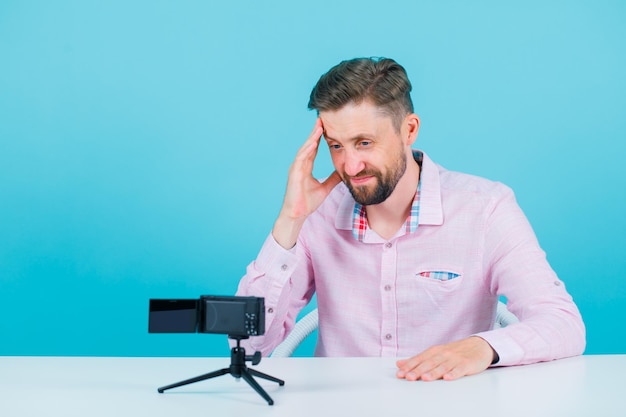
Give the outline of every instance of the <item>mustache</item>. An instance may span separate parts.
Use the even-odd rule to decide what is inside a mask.
[[[378,176],[378,172],[374,170],[368,169],[366,169],[362,171],[353,176],[351,176],[347,175],[344,171],[344,178],[349,179],[355,178],[359,178],[371,176]]]

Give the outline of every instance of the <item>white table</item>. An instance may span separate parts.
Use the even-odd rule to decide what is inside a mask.
[[[451,382],[410,382],[396,379],[394,360],[389,358],[264,358],[260,364],[251,368],[285,380],[285,386],[260,379],[256,379],[276,403],[271,407],[245,381],[227,375],[158,393],[158,387],[229,366],[231,358],[130,358],[108,357],[0,357],[0,417],[58,416],[96,417],[101,416],[169,417],[180,416],[311,416],[320,417],[343,416],[468,416],[626,416],[626,354],[576,357],[547,363],[516,367],[491,369],[478,375]]]

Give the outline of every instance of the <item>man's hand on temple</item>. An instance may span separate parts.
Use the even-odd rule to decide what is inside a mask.
[[[287,188],[282,208],[272,233],[276,242],[288,250],[295,245],[300,230],[305,219],[319,207],[333,189],[341,180],[336,170],[322,183],[313,177],[313,168],[323,130],[321,120],[318,118],[309,137],[299,150],[289,171]]]
[[[397,378],[413,381],[420,379],[424,381],[431,381],[440,379],[453,380],[466,376],[480,373],[489,367],[497,356],[491,346],[483,338],[474,336],[444,345],[434,346],[415,356],[407,359],[397,361]]]

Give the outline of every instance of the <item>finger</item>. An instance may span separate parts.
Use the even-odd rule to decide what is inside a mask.
[[[447,374],[451,373],[455,369],[452,363],[446,361],[438,364],[431,369],[424,372],[419,376],[421,380],[426,381],[432,381],[441,379]]]
[[[418,377],[414,370],[416,368],[422,363],[422,359],[421,354],[413,357],[405,359],[399,360],[396,363],[397,367],[399,368],[396,374],[398,378],[403,379],[417,379]]]
[[[412,381],[416,380],[421,379],[425,381],[431,381],[439,378],[440,368],[442,366],[439,361],[431,360],[427,360],[420,363],[419,365],[407,372],[405,379]]]
[[[415,356],[397,361],[396,364],[398,366],[399,370],[405,373],[415,368],[421,364],[426,358],[430,356],[429,350]]]
[[[407,362],[408,361],[408,357],[407,359],[401,359],[396,361],[396,366],[399,368],[403,368]]]
[[[398,378],[405,378],[407,371],[405,368],[405,365],[407,361],[407,359],[404,359],[396,361],[396,365],[398,368],[398,370],[396,374]]]
[[[323,133],[323,129],[321,119],[317,118],[314,127],[306,141],[303,144],[296,155],[296,158],[301,157],[306,157],[310,155],[311,150],[315,149],[315,152],[319,145],[321,137]]]
[[[442,378],[447,381],[450,381],[458,379],[468,374],[465,373],[461,371],[457,368],[454,368],[444,374]]]
[[[422,362],[416,367],[406,373],[405,379],[410,380],[415,380],[420,379],[424,381],[432,381],[442,379],[451,381],[466,376],[475,374],[485,369],[479,367],[472,361],[462,357],[458,356],[441,355],[441,356],[431,358]]]
[[[451,362],[448,355],[442,354],[439,347],[433,347],[420,354],[408,359],[397,361],[398,369],[397,374],[398,378],[403,378],[412,381],[420,379],[428,381],[439,379],[452,368]]]

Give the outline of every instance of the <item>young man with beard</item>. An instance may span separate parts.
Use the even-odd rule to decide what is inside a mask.
[[[480,372],[492,365],[504,366],[533,363],[581,354],[585,346],[585,328],[576,305],[548,263],[511,190],[499,183],[447,170],[435,164],[424,152],[412,148],[421,125],[410,98],[411,86],[404,68],[391,59],[359,58],[342,62],[323,75],[311,93],[309,108],[319,112],[312,133],[299,150],[290,169],[283,205],[270,235],[240,283],[237,294],[265,297],[266,334],[246,341],[247,347],[269,354],[289,333],[300,310],[317,294],[319,330],[315,356],[398,356],[398,377],[408,380],[450,380]],[[335,171],[321,183],[312,176],[313,166],[322,138],[330,150]],[[521,321],[502,329],[493,329],[498,297],[506,296],[509,308]]]

